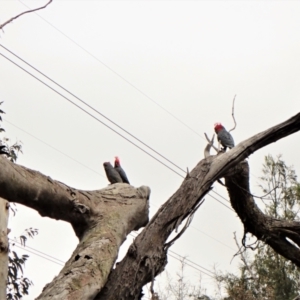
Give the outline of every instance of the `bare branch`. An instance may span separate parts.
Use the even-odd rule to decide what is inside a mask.
[[[250,193],[248,194],[254,198],[257,198],[263,200],[263,199],[270,200],[272,200],[267,198],[265,197],[270,194],[278,188],[280,187],[278,185],[276,186],[268,192],[265,194],[261,196],[257,196],[253,194],[246,189],[245,189],[242,187],[236,182],[233,183],[235,184],[240,188],[244,190],[245,192]]]
[[[190,213],[184,226],[180,232],[169,242],[165,244],[165,249],[167,249],[174,244],[175,241],[180,238],[183,233],[184,233],[191,223],[194,215],[196,211],[203,203],[205,199],[203,199]],[[176,227],[176,231],[175,231],[176,233],[179,225],[179,221],[181,224],[182,218],[181,216],[178,221]]]
[[[229,132],[233,131],[236,127],[237,123],[236,125],[236,121],[234,115],[234,107],[236,95],[235,95],[233,100],[232,109],[232,117],[234,121],[234,127],[230,130],[229,131]]]
[[[146,258],[150,257],[155,271],[155,276],[162,272],[167,262],[167,256],[166,241],[171,233],[176,229],[178,220],[185,220],[197,206],[209,191],[216,180],[229,174],[229,169],[233,170],[234,182],[239,177],[239,184],[245,189],[249,184],[249,174],[248,163],[244,159],[257,150],[284,137],[300,130],[300,113],[284,122],[268,129],[244,141],[229,151],[216,156],[211,156],[199,162],[195,168],[190,172],[190,177],[185,179],[180,187],[170,198],[167,202],[163,204],[144,229],[135,240],[136,248],[135,254],[129,249],[127,254],[111,273],[105,286],[94,300],[138,299],[142,288],[146,283],[151,282],[152,272],[145,263]],[[300,234],[300,222],[283,222],[265,217],[255,204],[252,197],[242,189],[233,184],[231,178],[226,178],[226,186],[230,185],[229,191],[232,205],[244,224],[245,232],[249,232],[255,235],[257,239],[262,240],[271,246],[276,251],[300,267],[300,251],[287,242],[272,230],[275,226],[291,230],[294,226],[298,225]],[[136,273],[135,281],[127,279],[134,278]],[[190,220],[186,220],[188,225]]]
[[[240,251],[242,247],[243,246],[240,246],[237,240],[236,233],[235,231],[234,234],[234,239],[237,246],[240,250],[239,249],[241,257],[241,258],[248,271],[253,279],[255,279],[255,276],[252,271],[248,264],[245,256],[244,255],[245,251]]]
[[[264,214],[257,206],[249,190],[249,167],[247,162],[244,162],[234,167],[237,172],[229,177],[225,175],[226,184],[229,194],[231,204],[241,220],[244,226],[245,233],[242,242],[243,245],[252,249],[251,245],[245,245],[245,237],[247,233],[253,234],[258,239],[254,244],[261,241],[273,248],[278,253],[298,266],[300,266],[300,249],[295,245],[300,245],[300,222],[276,219]],[[239,181],[239,185],[235,184]],[[287,240],[290,239],[293,243]]]
[[[53,300],[64,299],[72,293],[72,299],[95,299],[99,300],[132,299],[140,299],[143,286],[163,271],[167,263],[168,248],[184,231],[190,224],[193,214],[201,204],[204,197],[210,190],[217,179],[225,177],[231,203],[244,225],[244,234],[250,233],[273,248],[278,253],[300,266],[300,249],[288,240],[300,245],[300,222],[279,220],[264,215],[256,205],[249,191],[249,168],[246,158],[258,149],[300,130],[300,112],[286,121],[251,137],[227,152],[201,160],[183,181],[179,189],[159,209],[148,224],[148,203],[150,191],[148,187],[135,188],[126,184],[118,183],[100,191],[78,191],[37,172],[12,163],[0,156],[0,196],[8,200],[24,204],[37,210],[41,215],[70,222],[80,240],[80,243],[69,261],[54,282],[46,287],[39,299],[48,299],[56,288],[62,292]],[[117,249],[132,229],[136,230],[146,225],[144,229],[137,237],[124,258],[113,270],[112,265],[117,255]],[[87,283],[84,270],[85,266],[96,275],[91,282],[80,287],[76,284],[70,289],[66,286],[71,282]],[[186,223],[181,232],[171,242],[166,243],[169,237],[185,219]],[[111,252],[111,243],[115,243],[109,264],[99,249],[100,245],[107,255]],[[118,221],[117,227],[107,229],[101,226],[109,226]],[[116,193],[122,197],[116,200]],[[143,202],[139,199],[142,193]],[[120,193],[115,190],[120,188]],[[105,270],[101,267],[106,266]]]
[[[3,31],[4,26],[5,26],[10,23],[14,20],[25,14],[33,12],[39,10],[46,8],[53,0],[49,0],[49,2],[45,5],[41,7],[34,9],[23,12],[16,16],[10,19],[4,23],[0,25],[0,30],[2,29]]]
[[[213,136],[211,140],[209,140],[208,136],[205,132],[204,134],[208,142],[207,146],[205,148],[204,152],[204,156],[206,159],[209,155],[210,157],[210,150],[212,146],[214,148],[217,153],[218,151],[218,150],[214,145],[214,139],[215,135],[213,133]]]

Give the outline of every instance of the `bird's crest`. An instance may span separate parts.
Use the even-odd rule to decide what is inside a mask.
[[[216,130],[223,128],[223,125],[220,123],[215,123],[214,125],[214,129],[218,129]]]

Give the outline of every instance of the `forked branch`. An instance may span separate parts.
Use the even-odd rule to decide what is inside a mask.
[[[125,300],[134,299],[141,299],[141,292],[144,285],[152,280],[154,270],[155,277],[162,272],[167,262],[167,247],[166,241],[171,233],[178,227],[178,220],[183,221],[190,216],[192,211],[197,208],[202,199],[210,190],[213,183],[218,179],[231,173],[237,173],[234,168],[248,163],[244,159],[257,150],[277,140],[300,130],[300,112],[298,114],[284,122],[254,136],[244,141],[229,151],[216,156],[210,156],[200,161],[197,165],[184,180],[181,186],[171,197],[167,202],[163,204],[144,229],[135,240],[134,245],[131,245],[127,254],[111,273],[105,286],[95,298],[95,300],[108,300],[121,299]],[[240,189],[241,193],[236,199],[234,208],[239,215],[240,211],[239,204],[243,205],[245,197],[252,197],[242,189]],[[252,207],[247,207],[249,216],[251,216]],[[151,268],[147,262],[149,256],[151,259]],[[262,239],[265,237],[259,234],[258,239]],[[241,180],[241,173],[238,173],[238,179]],[[300,251],[294,248],[293,254]],[[297,262],[300,266],[300,254]],[[295,262],[290,255],[288,258]],[[244,230],[249,232],[248,227]],[[277,223],[277,225],[282,225],[282,223]],[[251,233],[256,234],[254,230]],[[261,222],[257,224],[260,226]]]
[[[204,156],[206,159],[209,155],[210,157],[210,151],[211,147],[215,149],[216,152],[218,152],[218,150],[214,145],[214,139],[215,135],[214,134],[212,138],[210,141],[207,134],[205,132],[204,134],[205,136],[208,142],[208,143],[204,150]]]

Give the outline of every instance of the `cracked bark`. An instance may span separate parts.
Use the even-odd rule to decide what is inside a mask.
[[[300,113],[288,120],[254,136],[238,145],[227,153],[205,158],[189,173],[178,190],[174,194],[158,211],[148,224],[148,202],[150,191],[148,187],[135,188],[126,184],[118,183],[98,191],[82,191],[71,188],[40,173],[11,163],[0,156],[0,197],[23,204],[36,210],[43,216],[66,221],[71,223],[79,239],[79,243],[73,254],[60,273],[44,290],[38,299],[78,299],[82,300],[89,299],[140,299],[142,287],[163,270],[167,262],[167,251],[174,241],[166,242],[171,233],[175,231],[183,221],[188,220],[203,201],[203,198],[217,179],[226,176],[226,182],[233,198],[232,205],[245,225],[246,231],[257,234],[258,238],[265,239],[268,232],[276,237],[275,228],[282,238],[283,234],[299,244],[300,238],[297,230],[298,222],[286,223],[276,220],[270,220],[263,218],[254,203],[248,199],[243,206],[240,202],[250,195],[244,191],[246,184],[237,195],[237,186],[229,180],[240,179],[237,168],[245,163],[238,164],[255,151],[277,140],[300,130]],[[124,259],[112,270],[119,247],[131,230],[135,230],[147,225],[130,247]],[[279,253],[289,255],[289,259],[298,264],[298,252],[290,247],[290,243],[286,240],[274,237],[265,240]],[[255,215],[257,226],[250,221]]]
[[[244,141],[228,152],[220,155],[207,157],[199,163],[186,178],[177,192],[163,205],[137,238],[125,257],[111,273],[105,286],[95,299],[101,300],[126,299],[141,299],[141,291],[143,286],[152,280],[154,271],[154,277],[161,272],[167,262],[167,250],[169,245],[166,244],[167,238],[177,225],[178,220],[183,221],[193,210],[199,202],[211,188],[214,181],[226,175],[226,178],[235,175],[236,171],[233,167],[240,163],[251,154],[257,150],[271,143],[300,130],[300,113],[288,120],[254,136]],[[278,243],[270,241],[280,254],[284,251],[278,249]],[[255,206],[252,204],[246,208],[251,211],[256,210]],[[238,201],[243,201],[240,197]],[[233,209],[238,209],[234,205]],[[258,227],[263,224],[259,223]]]
[[[132,230],[137,230],[148,223],[148,217],[150,188],[144,186],[135,188],[127,184],[120,183],[112,185],[100,190],[92,191],[83,191],[72,188],[40,173],[12,163],[0,156],[1,171],[0,176],[0,193],[6,200],[23,204],[36,210],[43,216],[66,221],[71,223],[80,242],[69,260],[56,278],[50,284],[46,285],[42,293],[37,299],[70,299],[74,300],[93,299],[104,285],[117,257],[119,247]]]

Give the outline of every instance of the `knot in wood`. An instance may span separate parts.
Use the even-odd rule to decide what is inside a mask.
[[[75,202],[74,200],[74,209],[75,211],[80,213],[83,214],[89,213],[90,209],[89,207],[83,204],[76,200]]]

